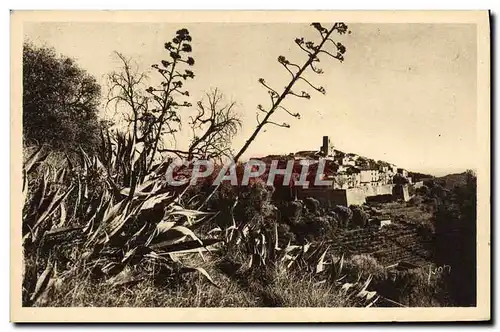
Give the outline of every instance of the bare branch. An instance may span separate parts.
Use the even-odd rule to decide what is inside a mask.
[[[188,161],[194,158],[221,158],[229,155],[231,141],[241,126],[241,121],[233,110],[235,102],[224,104],[223,95],[217,88],[206,94],[205,100],[200,100],[197,104],[198,107],[196,116],[192,117],[190,124],[193,135],[193,137],[187,152]]]
[[[336,31],[340,34],[346,33],[348,27],[343,23],[335,23],[329,30],[323,27],[318,23],[313,23],[312,26],[321,34],[321,40],[317,46],[312,42],[305,42],[303,38],[299,38],[295,39],[295,43],[304,51],[309,55],[307,60],[293,76],[291,80],[277,99],[273,101],[271,108],[267,112],[261,108],[258,109],[267,115],[261,120],[253,133],[234,157],[234,161],[238,161],[255,139],[266,123],[270,123],[269,119],[280,106],[281,103],[287,95],[293,95],[297,97],[309,99],[311,96],[304,91],[299,95],[294,93],[291,89],[301,76],[306,69],[311,67],[315,73],[323,72],[319,69],[315,69],[312,65],[313,62],[319,62],[318,55],[329,38],[332,33]],[[283,56],[277,59],[286,67],[286,60]],[[344,58],[337,55],[336,58],[342,62]],[[322,92],[325,89],[318,88],[314,88],[318,91]],[[260,84],[265,83],[263,79],[259,79]],[[294,114],[287,111],[288,114]],[[311,83],[306,80],[307,83]]]
[[[318,87],[315,86],[311,83],[305,78],[303,77],[298,78],[302,80],[305,82],[311,87],[317,91],[323,94],[326,94],[326,90],[322,86]]]
[[[295,93],[291,90],[287,93],[290,95],[297,96],[295,97],[301,98],[310,99],[310,96],[307,92],[303,91],[302,90],[300,95]]]
[[[290,125],[286,123],[279,124],[271,121],[267,121],[266,123],[274,125],[280,127],[286,128],[290,128]]]
[[[284,107],[280,105],[279,108],[283,109],[285,112],[294,117],[300,119],[300,113],[292,113],[289,111]]]
[[[279,96],[280,95],[276,92],[277,91],[273,89],[269,86],[268,86],[263,78],[261,78],[258,80],[260,84],[261,84],[265,87],[275,95]]]

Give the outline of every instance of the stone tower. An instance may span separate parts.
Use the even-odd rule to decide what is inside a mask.
[[[320,149],[322,155],[326,157],[327,156],[333,157],[334,155],[334,147],[330,140],[329,136],[323,136],[323,140],[322,143],[323,143]]]

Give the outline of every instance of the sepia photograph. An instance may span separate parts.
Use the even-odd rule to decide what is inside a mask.
[[[490,36],[488,11],[436,12],[118,12],[12,11],[11,16],[11,156],[11,321],[26,321],[247,321],[453,321],[490,319]]]

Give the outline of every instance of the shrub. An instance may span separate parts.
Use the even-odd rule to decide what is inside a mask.
[[[263,180],[257,180],[247,186],[239,187],[238,198],[238,203],[235,208],[234,212],[234,216],[237,222],[244,222],[252,221],[255,223],[260,223],[269,218],[277,219],[275,212],[276,208],[272,203],[271,199],[272,195],[272,187],[267,186]]]
[[[320,204],[318,200],[312,197],[308,197],[304,199],[304,206],[312,213],[317,215],[320,211]]]
[[[345,269],[348,276],[350,280],[356,280],[358,276],[362,276],[366,277],[370,275],[373,277],[374,282],[379,282],[385,279],[387,275],[384,267],[380,264],[377,261],[373,256],[365,254],[360,254],[358,255],[354,255],[345,261]]]
[[[336,214],[339,219],[339,226],[345,228],[347,228],[353,216],[353,212],[347,207],[339,205],[337,205],[333,210]]]
[[[299,223],[302,217],[303,213],[303,203],[300,201],[293,201],[285,204],[280,211],[281,211],[284,220],[293,225]]]
[[[353,227],[363,227],[367,226],[369,217],[367,213],[359,206],[355,205],[351,205],[350,208],[352,212],[352,223],[351,223]]]
[[[476,243],[477,239],[476,232],[477,217],[476,212],[476,178],[473,173],[468,172],[465,175],[464,183],[460,186],[456,186],[452,190],[442,192],[443,198],[437,200],[437,207],[435,215],[436,240],[434,249],[437,264],[451,266],[453,271],[447,278],[449,288],[453,297],[454,304],[460,306],[476,306]]]
[[[381,285],[377,288],[380,293],[384,293],[388,296],[405,305],[413,307],[443,306],[448,304],[442,277],[441,275],[429,279],[429,271],[425,268],[418,268],[402,271],[397,271],[386,285]]]
[[[430,221],[426,221],[428,222],[423,222],[418,224],[417,227],[417,231],[422,240],[427,241],[434,241],[435,235],[435,228],[434,224]]]
[[[38,47],[25,41],[23,50],[23,140],[40,145],[47,144],[53,148],[63,151],[74,150],[81,146],[88,150],[96,149],[99,141],[99,133],[101,126],[107,126],[98,118],[98,108],[100,100],[101,88],[96,79],[78,66],[73,59],[57,55],[54,49],[45,47]]]
[[[296,241],[296,235],[291,231],[291,227],[288,225],[283,223],[279,223],[277,226],[278,236],[278,243],[280,247],[285,247],[289,243],[295,243]]]
[[[411,206],[417,206],[421,204],[424,200],[422,196],[418,195],[417,195],[413,197],[408,201],[408,204]]]
[[[295,224],[293,224],[291,228],[296,235],[296,238],[299,243],[310,242],[325,239],[327,239],[331,233],[333,221],[331,216],[318,216],[313,214],[309,212],[305,212],[299,222]]]
[[[329,211],[327,215],[330,219],[330,223],[332,228],[340,227],[340,221],[341,219],[337,213],[333,211]]]
[[[430,188],[425,185],[422,186],[416,189],[416,192],[418,195],[426,197],[430,195]]]

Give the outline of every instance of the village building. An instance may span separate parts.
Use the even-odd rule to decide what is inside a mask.
[[[380,177],[380,173],[378,169],[361,169],[360,172],[360,181],[361,185],[376,185],[379,183]]]
[[[408,177],[408,171],[402,168],[397,168],[397,173],[401,175],[406,178]]]
[[[342,205],[361,204],[375,197],[391,197],[395,199],[409,200],[408,185],[412,185],[412,180],[407,170],[399,168],[395,165],[381,160],[377,161],[351,153],[346,153],[335,149],[329,136],[323,136],[321,147],[317,150],[305,150],[280,156],[268,156],[260,159],[266,162],[268,168],[272,161],[277,158],[280,162],[278,168],[286,168],[287,160],[296,160],[295,164],[291,184],[283,189],[289,193],[291,199],[302,199],[308,197],[314,197],[327,206],[338,204]],[[308,185],[296,185],[303,164],[309,165]],[[408,179],[408,184],[401,186],[394,182],[394,176],[400,176]],[[330,180],[331,184],[327,186],[323,185],[318,186],[314,185],[314,178]],[[322,174],[315,176],[321,160],[326,161]]]

